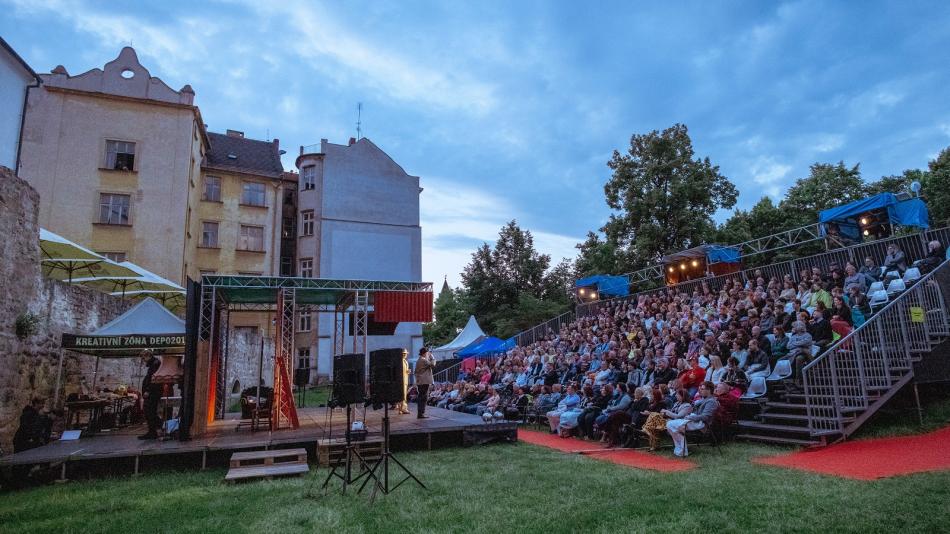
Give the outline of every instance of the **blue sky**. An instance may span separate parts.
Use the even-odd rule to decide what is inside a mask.
[[[950,142],[950,3],[946,2],[615,2],[330,2],[160,2],[0,0],[0,34],[40,73],[62,64],[73,74],[104,65],[131,41],[147,69],[176,89],[190,83],[210,130],[239,129],[258,139],[278,137],[288,150],[326,138],[341,143],[355,134],[356,102],[364,103],[363,132],[422,182],[423,272],[425,280],[459,282],[459,272],[478,243],[492,240],[511,217],[535,234],[537,247],[557,258],[575,255],[573,245],[608,218],[602,187],[610,173],[605,164],[614,149],[626,150],[631,134],[687,123],[698,155],[708,156],[740,189],[739,207],[748,208],[765,194],[777,198],[816,161],[860,163],[866,179],[922,167]]]

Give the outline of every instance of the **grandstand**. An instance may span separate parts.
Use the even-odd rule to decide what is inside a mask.
[[[801,369],[796,388],[787,380],[790,366],[771,361],[771,376],[752,379],[742,397],[738,420],[731,430],[741,439],[809,446],[825,444],[847,438],[909,383],[915,386],[922,378],[918,369],[947,350],[946,345],[931,353],[950,336],[948,313],[950,298],[950,268],[945,260],[930,271],[913,268],[888,270],[866,291],[868,312],[863,324],[855,324],[832,342],[813,345],[813,356]],[[493,373],[491,384],[500,378],[501,368],[524,357],[524,366],[532,354],[556,354],[554,347],[592,325],[608,326],[620,316],[637,317],[645,303],[661,303],[661,309],[681,303],[714,303],[713,296],[724,290],[743,297],[752,293],[788,281],[794,286],[806,282],[812,274],[829,280],[847,264],[862,266],[865,257],[880,265],[891,246],[903,251],[908,266],[930,254],[928,243],[936,241],[942,244],[950,243],[950,227],[841,247],[832,251],[719,276],[703,278],[606,300],[577,304],[576,309],[515,335],[517,349],[484,361]],[[444,370],[435,378],[444,382],[454,382],[459,376],[459,365]],[[612,336],[620,342],[612,348],[625,350],[623,337]]]

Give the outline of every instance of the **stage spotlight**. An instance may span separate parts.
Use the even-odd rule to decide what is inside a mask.
[[[860,224],[863,226],[868,224],[868,222],[867,218],[863,217],[860,220]]]
[[[692,260],[692,267],[698,267],[698,261],[696,260]]]
[[[670,266],[672,267],[669,267],[669,272],[671,273],[675,272],[675,271],[674,267]]]
[[[865,236],[869,236],[869,230],[865,229],[863,232],[864,237]]]
[[[595,291],[591,293],[591,298],[595,300],[598,298],[598,295],[596,291]]]
[[[582,287],[579,291],[580,295],[584,295],[585,293],[585,289],[583,288]]]
[[[686,269],[686,263],[682,263],[680,267],[682,271]]]

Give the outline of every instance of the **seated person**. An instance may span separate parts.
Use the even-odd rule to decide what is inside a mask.
[[[522,418],[526,411],[532,400],[531,395],[527,394],[521,386],[515,386],[513,393],[505,404],[503,410],[505,418],[509,420],[518,420]]]
[[[775,341],[771,343],[772,351],[772,359],[777,360],[783,358],[788,354],[788,338],[786,335],[784,327],[780,325],[773,327],[773,332],[775,337]]]
[[[784,359],[790,360],[792,364],[793,370],[792,380],[800,383],[801,379],[801,368],[811,361],[813,341],[811,334],[807,332],[805,324],[801,321],[795,321],[792,326],[792,333],[789,339],[788,346],[789,351],[787,355]]]
[[[820,309],[816,309],[808,326],[808,331],[812,338],[814,344],[819,345],[822,349],[830,345],[833,339],[833,334],[830,323],[824,316],[824,311]]]
[[[694,402],[692,412],[684,418],[671,420],[667,423],[666,428],[674,442],[674,456],[681,457],[688,457],[688,451],[685,434],[688,430],[701,430],[712,424],[712,420],[719,408],[719,404],[714,395],[714,386],[709,382],[705,382],[700,388],[700,399]]]
[[[905,254],[896,244],[892,243],[887,246],[887,252],[883,264],[885,268],[885,273],[894,270],[896,270],[902,273],[907,269]]]
[[[625,383],[619,383],[615,390],[614,397],[596,418],[593,425],[592,433],[603,429],[603,428],[611,414],[623,411],[627,409],[632,401],[632,399],[628,394],[628,389]],[[607,436],[604,434],[601,439],[602,443],[606,441]]]
[[[739,366],[739,360],[734,357],[729,357],[727,361],[727,370],[721,382],[728,384],[732,388],[732,392],[737,398],[744,394],[748,387],[748,379],[745,373]]]
[[[596,419],[612,399],[614,394],[614,389],[612,385],[607,384],[599,388],[599,395],[595,395],[591,402],[587,405],[577,419],[577,427],[581,438],[593,439],[593,426]]]
[[[49,442],[52,428],[52,420],[46,412],[44,399],[34,397],[29,404],[23,408],[19,420],[19,426],[13,437],[13,452],[17,453],[44,445]]]
[[[642,427],[643,432],[647,435],[650,445],[650,451],[656,450],[660,433],[664,432],[668,421],[684,418],[692,412],[692,406],[689,394],[685,389],[679,388],[674,393],[676,401],[670,409],[662,409],[647,416],[646,420]]]
[[[768,354],[759,348],[757,339],[751,339],[749,342],[749,349],[746,364],[743,370],[749,380],[756,377],[766,377],[770,372],[770,364]]]
[[[928,243],[928,252],[927,256],[918,262],[917,265],[921,273],[924,274],[928,273],[934,269],[947,259],[947,254],[944,246],[937,240],[933,240]]]
[[[562,412],[559,417],[559,422],[557,430],[562,437],[567,437],[571,435],[574,429],[578,427],[578,419],[595,401],[594,390],[592,386],[588,385],[581,390],[581,399],[580,404],[573,408],[570,408]]]
[[[714,424],[722,428],[726,428],[732,425],[738,419],[739,399],[731,394],[731,387],[724,383],[719,383],[714,390],[714,394],[719,404],[719,408],[715,415]]]
[[[580,404],[581,399],[574,385],[572,384],[567,386],[566,394],[559,402],[556,409],[550,410],[546,414],[551,429],[551,433],[556,433],[560,422],[560,418],[562,414],[568,411],[576,409]]]

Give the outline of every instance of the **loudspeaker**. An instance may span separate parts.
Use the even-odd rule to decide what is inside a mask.
[[[364,354],[337,354],[333,359],[333,386],[329,403],[330,407],[339,406],[345,406],[349,404],[357,404],[365,401],[365,367]]]
[[[298,387],[303,387],[307,386],[310,380],[310,368],[309,367],[305,368],[299,368],[295,369],[294,374],[294,385]]]
[[[375,405],[386,403],[396,403],[404,401],[404,388],[403,355],[406,351],[400,348],[375,350],[370,353],[370,394],[371,402]]]

